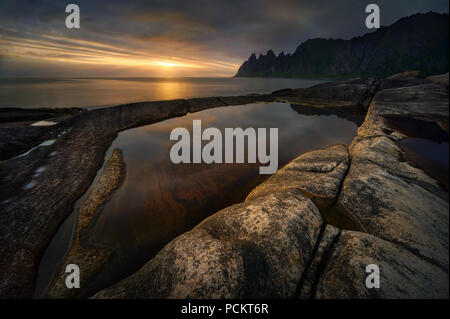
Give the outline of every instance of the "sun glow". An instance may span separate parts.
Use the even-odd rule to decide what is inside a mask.
[[[15,32],[9,30],[7,34],[3,34],[0,38],[0,55],[34,61],[44,60],[58,63],[73,64],[95,65],[102,68],[117,67],[138,70],[142,73],[163,76],[194,75],[203,74],[233,74],[239,65],[219,60],[201,59],[197,57],[179,57],[158,55],[144,50],[125,50],[117,46],[95,42],[48,35],[39,35],[28,33],[26,35]]]
[[[183,65],[179,63],[175,63],[167,61],[159,61],[161,62],[156,62],[155,65],[157,65],[165,67],[176,67],[183,66]]]

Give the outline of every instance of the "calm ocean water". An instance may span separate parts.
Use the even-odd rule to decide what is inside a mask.
[[[294,79],[246,78],[0,78],[0,107],[22,107],[26,108],[49,107],[98,107],[109,106],[133,102],[198,97],[217,96],[240,95],[254,93],[269,93],[277,89],[308,87],[321,82],[316,80]]]

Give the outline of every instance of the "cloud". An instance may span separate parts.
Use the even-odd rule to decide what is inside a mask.
[[[145,76],[160,75],[168,72],[172,75],[194,76],[217,75],[233,75],[241,63],[253,52],[260,53],[272,49],[276,52],[292,52],[301,42],[314,37],[350,38],[368,32],[364,25],[365,3],[355,0],[318,0],[314,1],[286,0],[273,1],[267,0],[236,0],[218,1],[212,0],[180,1],[156,0],[149,1],[137,0],[110,0],[106,1],[77,0],[81,13],[81,28],[68,30],[65,26],[65,3],[60,1],[40,0],[2,0],[0,15],[0,58],[0,63],[7,58],[9,62],[0,64],[0,76],[13,76],[19,69],[21,74],[26,73],[26,67],[45,74],[49,72],[48,65],[59,65],[61,75],[69,75],[78,68],[90,76],[100,73],[112,76],[125,74]],[[448,12],[448,1],[442,0],[392,1],[380,0],[376,3],[381,7],[381,21],[383,25],[391,24],[401,17],[415,13],[431,11]],[[13,60],[14,67],[8,67]]]
[[[195,39],[200,39],[207,35],[215,33],[216,29],[210,25],[201,22],[188,17],[179,12],[165,11],[148,11],[144,12],[134,12],[128,16],[128,21],[136,22],[141,26],[145,27],[145,30],[138,32],[136,37],[151,40],[157,40],[164,39],[182,41],[184,42]]]

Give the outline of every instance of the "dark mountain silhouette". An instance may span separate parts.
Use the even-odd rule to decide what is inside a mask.
[[[281,52],[277,57],[271,49],[266,55],[260,54],[258,59],[254,53],[243,63],[236,74],[237,77],[341,77],[365,75],[378,76],[382,77],[409,70],[420,70],[423,75],[438,74],[448,72],[449,68],[449,15],[430,12],[425,14],[417,14],[400,19],[389,27],[382,27],[374,32],[353,38],[349,40],[317,38],[308,40],[299,45],[292,55]]]

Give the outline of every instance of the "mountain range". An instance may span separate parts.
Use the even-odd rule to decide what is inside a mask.
[[[449,15],[432,12],[415,14],[400,19],[391,25],[386,27],[382,26],[376,31],[355,37],[349,40],[316,38],[305,41],[298,46],[293,54],[281,52],[277,57],[272,49],[265,54],[260,54],[257,58],[255,53],[251,54],[250,58],[241,65],[235,77],[281,77],[332,78],[356,76],[374,76],[383,77],[409,70],[419,70],[423,76],[448,72],[449,68]]]

